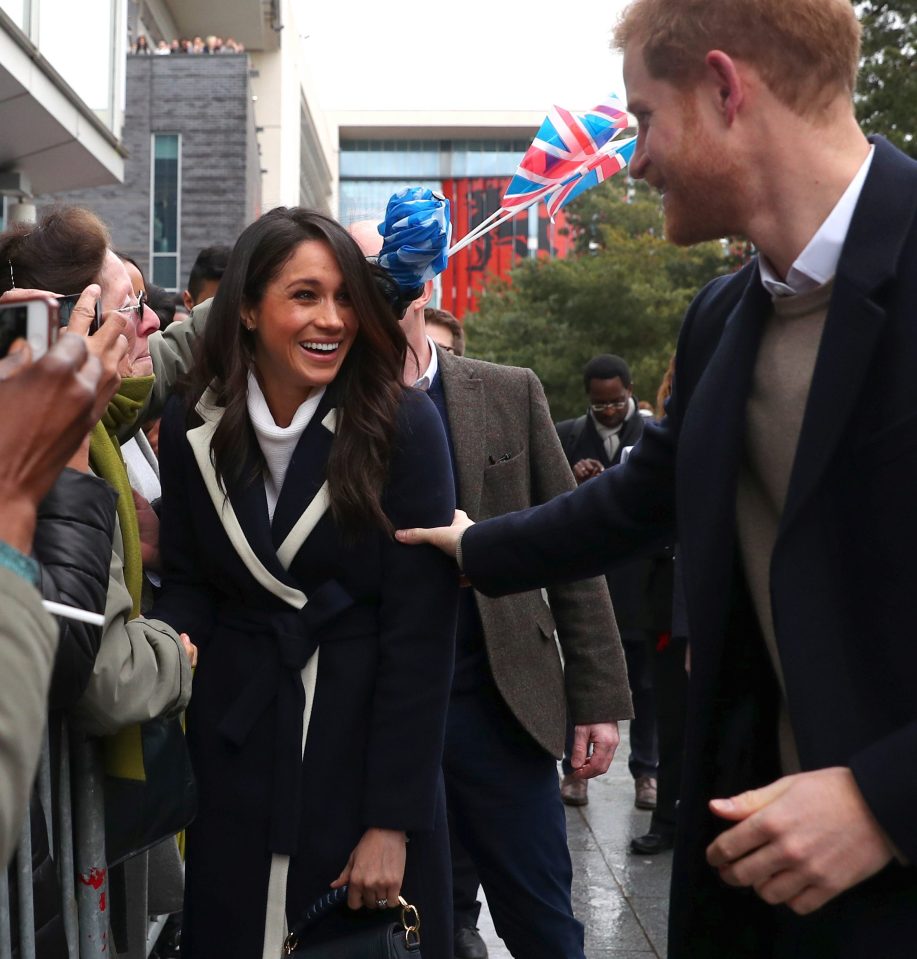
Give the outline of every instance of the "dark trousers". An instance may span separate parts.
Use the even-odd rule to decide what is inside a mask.
[[[630,751],[628,761],[629,770],[634,779],[643,776],[656,777],[659,763],[656,722],[656,712],[653,683],[651,635],[641,630],[633,630],[622,638],[634,711],[634,719],[630,721],[629,731]],[[569,775],[574,771],[570,762],[573,748],[574,730],[572,723],[568,723],[566,744],[562,767],[564,774]]]
[[[688,678],[685,668],[687,641],[686,637],[673,637],[661,648],[657,647],[652,659],[658,735],[658,748],[659,758],[657,807],[652,816],[650,831],[659,834],[673,836],[675,832],[676,806],[680,789],[683,762],[685,721]]]
[[[482,681],[473,692],[453,693],[449,709],[444,760],[448,810],[452,827],[478,870],[496,930],[516,959],[584,959],[584,927],[573,916],[571,897],[572,867],[567,844],[565,810],[560,800],[554,759],[535,744],[508,709],[491,681]]]
[[[450,815],[449,822],[449,835],[451,851],[453,895],[453,913],[455,929],[462,928],[477,928],[481,905],[477,898],[480,880],[473,860],[459,839]]]

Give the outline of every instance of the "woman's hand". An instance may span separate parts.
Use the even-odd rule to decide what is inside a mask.
[[[97,332],[90,336],[89,331],[95,316],[95,305],[101,295],[101,288],[96,284],[90,284],[83,292],[73,309],[66,333],[88,337],[86,343],[90,353],[97,356],[102,366],[103,374],[98,403],[96,409],[96,419],[100,419],[109,401],[118,391],[121,381],[119,368],[129,349],[127,330],[128,321],[125,316],[114,311],[109,312]]]
[[[406,855],[406,837],[403,831],[371,828],[366,831],[349,858],[347,865],[330,887],[335,888],[348,884],[348,907],[355,910],[364,906],[369,909],[388,908],[397,905],[404,874]]]

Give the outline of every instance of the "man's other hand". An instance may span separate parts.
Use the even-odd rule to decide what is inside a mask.
[[[770,904],[784,903],[801,916],[812,912],[845,891],[881,870],[893,858],[893,850],[862,797],[850,768],[836,767],[784,777],[767,786],[726,799],[711,799],[710,810],[719,817],[739,823],[721,834],[707,849],[707,859],[729,885],[753,887],[759,896]]]

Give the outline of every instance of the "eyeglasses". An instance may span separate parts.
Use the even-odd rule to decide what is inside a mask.
[[[141,291],[136,304],[132,304],[112,311],[119,313],[127,313],[135,311],[137,323],[143,319],[144,308],[146,304],[146,296],[145,291]]]
[[[614,409],[618,410],[623,409],[628,405],[629,399],[625,399],[621,400],[601,403],[594,403],[590,404],[590,409],[594,412],[599,413],[610,409]]]

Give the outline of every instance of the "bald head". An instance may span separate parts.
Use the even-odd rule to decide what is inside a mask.
[[[378,256],[382,248],[383,240],[377,229],[378,225],[375,221],[367,220],[353,222],[348,228],[348,231],[363,252],[365,256]]]

